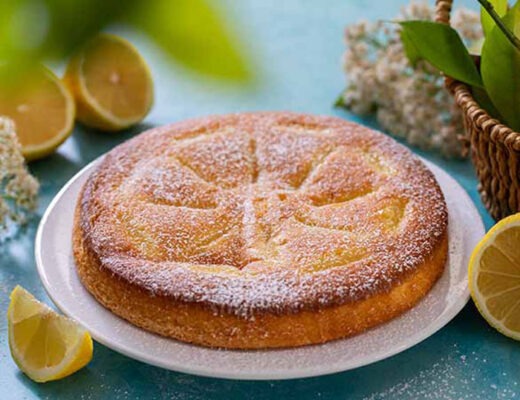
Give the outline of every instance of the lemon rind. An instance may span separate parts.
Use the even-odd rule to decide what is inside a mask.
[[[91,95],[86,85],[85,76],[83,69],[85,58],[85,52],[83,51],[79,54],[78,69],[78,75],[77,79],[80,92],[88,105],[92,108],[104,125],[114,130],[118,130],[127,128],[141,121],[149,112],[153,104],[153,85],[147,94],[150,98],[149,104],[142,114],[133,118],[120,118],[111,113],[101,106],[95,97]],[[138,60],[149,80],[152,81],[152,75],[148,66],[140,54],[137,48],[130,42],[116,35],[104,33],[102,34],[98,35],[124,44],[133,50],[138,56]]]
[[[63,378],[77,371],[88,363],[92,358],[93,343],[90,334],[83,328],[76,324],[77,334],[77,340],[72,347],[69,348],[66,357],[58,364],[52,367],[40,368],[33,368],[23,361],[25,356],[19,352],[13,341],[14,335],[12,330],[13,326],[13,300],[18,296],[30,296],[37,302],[37,306],[41,308],[43,313],[52,313],[55,318],[70,319],[65,316],[55,313],[50,307],[34,298],[31,294],[17,284],[11,293],[11,303],[8,309],[8,327],[9,331],[8,340],[10,350],[14,361],[20,369],[24,373],[33,380],[40,383]]]
[[[66,86],[49,70],[47,68],[43,67],[45,75],[57,86],[66,101],[66,122],[63,128],[54,136],[50,139],[42,143],[26,145],[22,147],[22,153],[26,160],[30,161],[41,158],[53,152],[71,135],[73,128],[75,119],[76,109],[73,96]]]
[[[506,336],[515,340],[520,340],[520,332],[516,332],[508,328],[499,320],[494,317],[489,311],[486,305],[486,298],[482,295],[478,289],[477,281],[478,275],[474,269],[480,265],[480,260],[484,251],[494,242],[498,234],[513,226],[520,226],[520,213],[506,218],[500,221],[492,227],[477,246],[470,257],[468,273],[468,279],[471,296],[478,310],[485,320],[495,329]]]

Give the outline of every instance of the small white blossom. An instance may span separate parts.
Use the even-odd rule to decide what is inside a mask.
[[[343,64],[349,83],[342,97],[344,105],[354,113],[362,115],[374,114],[380,125],[390,133],[422,148],[436,150],[448,157],[464,157],[462,145],[457,137],[464,132],[461,112],[456,106],[452,97],[444,88],[444,79],[436,69],[426,62],[420,61],[415,68],[410,65],[404,51],[399,32],[399,27],[393,24],[380,22],[370,23],[363,21],[347,27],[345,31],[346,50],[343,56]],[[465,8],[453,12],[453,25],[458,30],[467,46],[472,47],[483,38],[478,14]],[[413,1],[403,9],[397,20],[434,20],[435,10],[426,3]]]
[[[0,232],[5,229],[10,221],[21,224],[25,222],[28,214],[36,209],[37,203],[37,196],[39,188],[39,183],[27,170],[21,151],[21,146],[16,135],[14,123],[9,119],[4,117],[0,117]]]

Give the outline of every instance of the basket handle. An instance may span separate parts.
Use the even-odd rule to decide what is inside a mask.
[[[452,7],[453,1],[454,0],[436,0],[436,10],[435,21],[449,25],[450,23],[450,15]]]

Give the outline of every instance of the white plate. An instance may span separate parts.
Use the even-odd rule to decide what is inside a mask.
[[[283,379],[315,376],[353,369],[384,359],[409,348],[427,338],[444,326],[463,308],[469,298],[466,268],[471,251],[484,233],[484,227],[478,212],[467,194],[457,182],[437,166],[425,161],[438,180],[447,200],[449,212],[449,260],[444,275],[424,299],[413,309],[392,321],[354,337],[325,344],[292,349],[257,351],[234,351],[210,349],[187,344],[155,335],[134,326],[116,316],[100,305],[82,286],[75,271],[71,245],[73,214],[80,189],[99,160],[87,166],[68,182],[51,203],[41,221],[37,234],[35,248],[37,267],[44,286],[50,297],[62,312],[78,321],[90,331],[95,340],[116,351],[147,363],[177,371],[206,376],[239,379]]]

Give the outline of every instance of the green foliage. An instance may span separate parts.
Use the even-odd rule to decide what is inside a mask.
[[[213,8],[208,5],[205,0],[154,0],[146,2],[142,2],[128,19],[133,24],[147,33],[164,49],[178,61],[193,69],[203,73],[208,73],[225,78],[235,78],[242,79],[247,78],[249,73],[243,59],[237,49],[236,40],[232,40],[226,25]]]
[[[403,44],[404,51],[411,65],[415,67],[418,61],[422,58],[420,53],[413,43],[413,40],[409,33],[407,29],[402,29],[400,33],[401,40]]]
[[[65,57],[94,35],[113,23],[129,25],[147,34],[174,59],[185,66],[198,72],[225,79],[244,80],[250,78],[250,71],[242,53],[238,39],[232,35],[227,23],[206,0],[127,0],[123,2],[115,0],[0,0],[0,60],[35,64],[37,60]]]
[[[481,107],[486,110],[489,115],[499,120],[504,120],[503,118],[489,97],[489,96],[485,89],[483,88],[473,86],[471,88],[472,94],[474,98]]]
[[[515,130],[520,130],[520,50],[513,45],[497,25],[488,33],[482,50],[481,71],[482,77],[486,90],[491,100],[509,126]],[[520,28],[520,3],[517,3],[506,15],[503,19],[504,25],[516,34]]]
[[[400,23],[403,33],[405,50],[412,64],[416,63],[418,59],[424,59],[449,76],[473,86],[482,87],[482,81],[474,62],[457,32],[452,28],[444,24],[427,21],[405,21]]]
[[[481,22],[484,34],[487,36],[492,29],[495,25],[495,23],[487,10],[483,7],[481,7]],[[502,17],[506,14],[508,6],[508,0],[491,0],[489,1],[498,15],[498,16]]]
[[[501,120],[515,130],[520,130],[520,42],[517,37],[520,30],[520,1],[501,18],[501,10],[508,7],[497,0],[490,2],[483,0],[479,0],[486,12],[491,13],[489,19],[483,18],[482,23],[487,25],[487,35],[482,48],[481,61],[479,71],[456,31],[446,25],[427,21],[407,21],[401,23],[403,31],[402,37],[403,45],[411,62],[415,63],[418,59],[425,59],[445,74],[471,86],[474,97],[479,104],[491,115]]]

